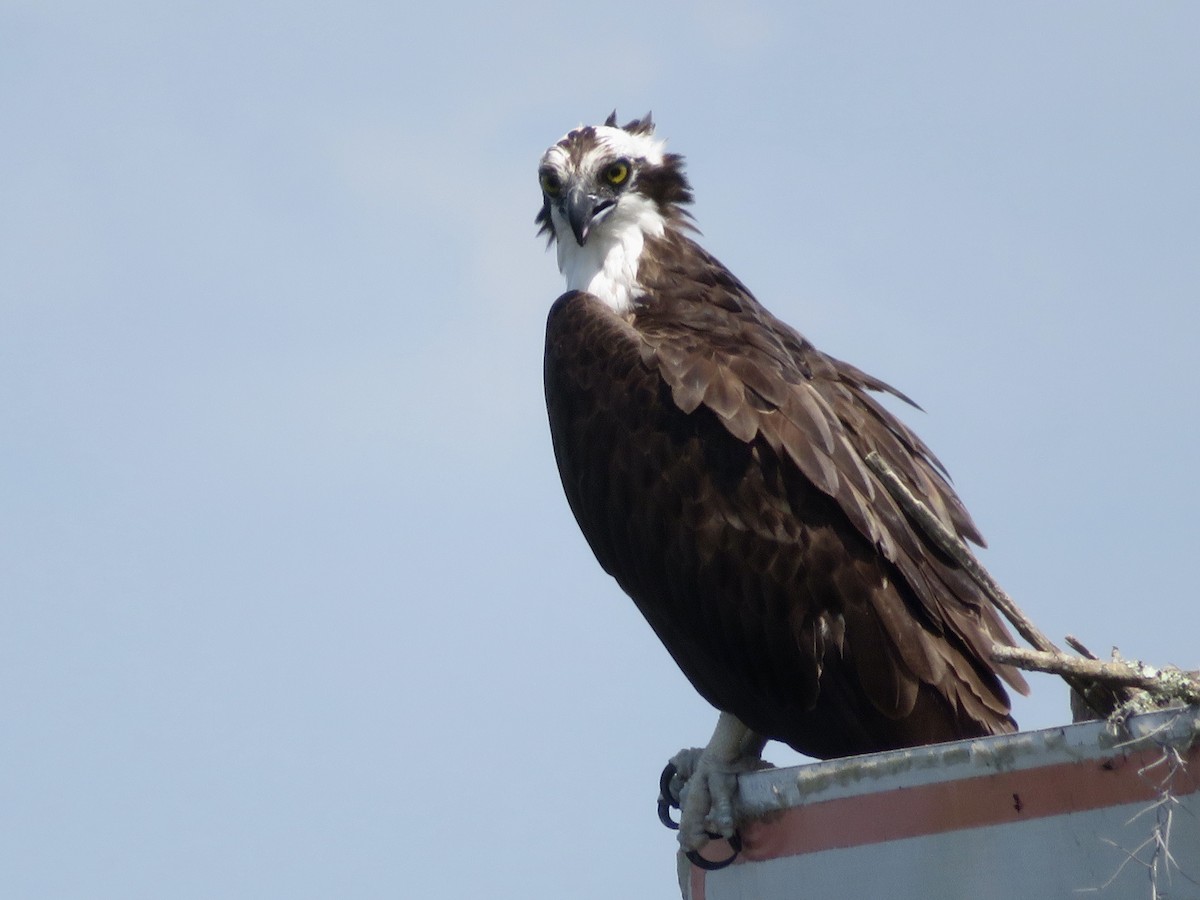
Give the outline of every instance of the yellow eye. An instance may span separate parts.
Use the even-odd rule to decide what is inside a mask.
[[[542,190],[547,196],[554,197],[558,195],[561,191],[561,181],[559,177],[555,172],[547,170],[539,173],[539,182]]]
[[[611,185],[618,186],[625,182],[628,178],[630,171],[629,164],[623,160],[619,160],[608,166],[604,173],[605,180]]]

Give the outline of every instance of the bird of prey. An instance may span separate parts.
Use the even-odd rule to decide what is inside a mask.
[[[921,439],[878,401],[872,391],[908,399],[883,382],[823,352],[765,308],[740,280],[698,244],[687,207],[694,197],[679,154],[666,152],[649,115],[619,126],[614,112],[603,125],[577,127],[547,149],[537,168],[543,205],[535,220],[553,245],[568,289],[549,310],[544,361],[545,394],[555,456],[569,506],[599,563],[629,595],[695,689],[720,712],[710,744],[689,759],[679,838],[685,850],[696,850],[712,834],[732,835],[736,775],[757,766],[766,740],[780,740],[806,755],[829,758],[1013,731],[1016,727],[1003,681],[1024,694],[1028,688],[1018,672],[990,661],[991,645],[1012,639],[979,587],[896,502],[865,459],[873,450],[953,534],[977,544],[984,543],[941,464]]]

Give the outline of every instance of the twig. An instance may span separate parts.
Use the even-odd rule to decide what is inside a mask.
[[[1014,647],[997,646],[993,648],[992,659],[1019,667],[1086,680],[1137,688],[1158,696],[1167,695],[1190,705],[1200,703],[1200,679],[1190,673],[1174,668],[1160,669],[1142,664],[1117,660],[1106,662],[1101,660],[1075,657],[1060,653],[1050,653]]]
[[[1082,656],[1089,659],[1095,660],[1099,658],[1074,636],[1069,634],[1065,636],[1065,640],[1068,645]]]
[[[928,538],[940,549],[958,563],[980,587],[992,603],[1008,620],[1022,637],[1038,651],[1067,658],[1057,646],[1021,612],[1019,608],[979,562],[966,544],[954,533],[915,495],[875,450],[865,455],[865,461],[880,479],[902,509],[919,524]],[[1095,713],[1104,718],[1133,697],[1125,687],[1111,688],[1075,675],[1060,672],[1063,678]]]
[[[985,592],[994,605],[1006,616],[1020,634],[1036,649],[1048,652],[1059,652],[1054,643],[1026,617],[975,557],[966,544],[945,525],[921,500],[917,498],[875,450],[865,456],[865,461],[880,478],[904,511],[917,521],[931,540],[965,570]]]

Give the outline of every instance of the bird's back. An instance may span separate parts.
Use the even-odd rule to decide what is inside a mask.
[[[767,312],[733,276],[686,237],[669,234],[645,255],[641,277],[647,296],[627,315],[619,315],[587,293],[571,292],[558,300],[548,318],[545,366],[546,395],[555,452],[569,504],[600,563],[632,598],[699,693],[755,730],[813,756],[830,757],[1013,730],[1008,698],[998,675],[1024,691],[1020,674],[996,667],[988,658],[991,643],[1011,640],[975,584],[910,522],[862,461],[875,449],[957,533],[975,541],[980,537],[927,447],[867,392],[888,386],[822,353]]]

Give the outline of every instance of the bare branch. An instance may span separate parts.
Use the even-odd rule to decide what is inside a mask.
[[[905,512],[918,522],[930,539],[944,552],[956,561],[977,583],[1022,636],[1036,649],[1051,652],[1059,651],[1055,644],[1027,618],[974,556],[967,545],[942,522],[921,500],[917,498],[876,451],[872,451],[864,458]]]
[[[1066,643],[1073,649],[1081,655],[1086,658],[1095,660],[1099,658],[1079,640],[1075,636],[1068,634],[1065,638]]]
[[[865,455],[865,460],[906,514],[913,518],[935,545],[959,564],[980,587],[999,611],[1004,615],[1022,637],[1038,651],[1063,657],[1061,650],[1029,620],[974,556],[967,544],[953,532],[915,495],[875,450]],[[1062,676],[1086,704],[1099,716],[1105,717],[1134,697],[1124,686],[1111,687],[1106,683],[1085,680],[1082,676],[1060,672]]]
[[[1200,676],[1171,667],[1161,669],[1136,662],[1128,662],[1121,660],[1105,661],[998,645],[993,647],[993,659],[1027,669],[1057,674],[1068,677],[1140,689],[1160,698],[1166,697],[1190,704],[1200,703]]]

